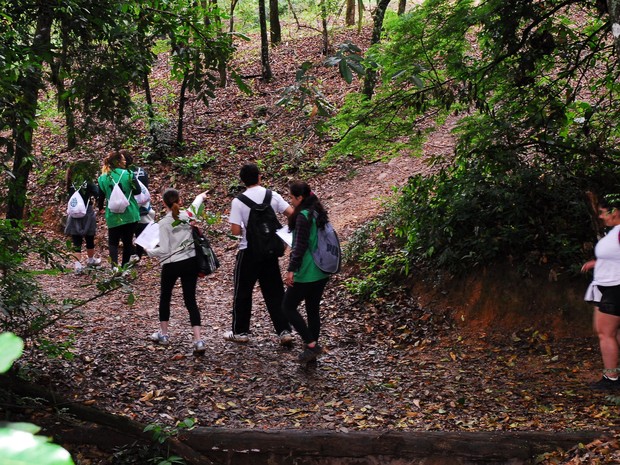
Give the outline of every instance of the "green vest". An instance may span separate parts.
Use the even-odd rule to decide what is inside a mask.
[[[294,273],[294,281],[302,283],[313,282],[319,281],[329,277],[329,275],[321,271],[316,265],[312,256],[312,251],[316,250],[318,240],[316,220],[314,217],[309,218],[309,210],[302,210],[300,213],[311,222],[309,239],[308,243],[308,247],[303,257],[300,269]],[[296,231],[294,229],[293,234],[293,242],[294,244]]]
[[[133,173],[127,169],[115,168],[110,173],[99,175],[98,182],[100,188],[105,194],[107,200],[109,200],[114,184],[120,180],[119,186],[129,201],[129,204],[123,213],[112,213],[106,205],[105,217],[108,228],[112,228],[139,221],[140,217],[139,212],[139,207],[132,193],[133,187],[132,185]]]

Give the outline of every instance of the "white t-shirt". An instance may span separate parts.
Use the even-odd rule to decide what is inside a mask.
[[[241,226],[242,232],[242,236],[239,245],[239,250],[247,249],[246,228],[250,212],[250,208],[236,198],[232,201],[229,219],[229,223]],[[260,204],[265,199],[266,188],[259,185],[247,189],[242,193],[253,201]],[[290,206],[282,197],[282,196],[274,191],[272,192],[271,206],[277,214],[282,214]]]
[[[600,302],[601,294],[597,287],[598,285],[603,286],[613,286],[620,285],[620,224],[612,228],[605,236],[598,241],[595,248],[596,261],[594,269],[594,275],[593,280],[586,292],[585,301]]]

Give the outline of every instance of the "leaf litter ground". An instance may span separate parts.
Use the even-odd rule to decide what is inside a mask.
[[[586,385],[600,373],[600,359],[595,337],[554,340],[533,330],[498,336],[489,328],[464,332],[448,312],[433,312],[418,305],[417,297],[398,290],[390,298],[372,302],[358,302],[345,290],[344,279],[355,271],[347,268],[329,283],[322,309],[324,354],[317,365],[303,371],[295,361],[301,342],[289,350],[278,345],[260,294],[256,291],[251,342],[245,346],[227,342],[221,337],[231,326],[232,278],[235,244],[224,239],[213,242],[223,266],[215,275],[199,282],[198,297],[208,349],[204,357],[192,356],[188,317],[178,288],[173,297],[170,347],[161,347],[149,342],[148,335],[157,329],[159,268],[155,260],[142,260],[130,282],[138,299],[131,305],[121,290],[91,303],[48,332],[47,337],[59,343],[75,337],[73,361],[42,357],[40,351],[28,348],[23,363],[32,379],[57,391],[69,399],[143,422],[171,424],[191,416],[201,425],[234,428],[287,428],[347,431],[373,429],[475,431],[612,429],[618,427],[618,408],[606,394],[589,391]],[[228,129],[252,122],[258,105],[268,108],[268,126],[274,141],[305,129],[305,121],[272,109],[279,88],[278,75],[291,75],[304,58],[303,53],[316,48],[311,38],[290,49],[276,48],[275,84],[256,83],[259,92],[250,99],[228,89],[206,111],[190,100],[191,126],[188,130],[200,147],[217,147],[222,153],[217,163],[207,169],[212,186],[207,208],[225,214],[230,200],[230,187],[242,162],[267,155],[260,136],[241,137],[242,132]],[[309,180],[330,209],[331,218],[346,241],[355,229],[380,212],[383,200],[412,174],[430,170],[423,160],[404,157],[367,164],[346,160]],[[52,296],[85,298],[93,293],[89,276],[68,274],[40,278]],[[179,178],[169,165],[159,162],[149,167],[155,203],[160,189],[176,183],[196,195],[195,181]],[[449,155],[453,143],[449,130],[455,120],[449,120],[425,145],[425,155]],[[55,223],[63,205],[53,190],[39,201],[48,205],[47,218]],[[302,147],[308,160],[325,152],[325,145],[310,137]],[[333,96],[342,97],[346,92],[333,73],[322,77]],[[105,225],[99,217],[98,252],[105,258]],[[283,192],[287,180],[296,176],[294,170],[289,177],[269,181]],[[248,70],[257,63],[256,57],[244,54]],[[40,142],[52,146],[62,143],[41,136]],[[222,234],[227,230],[225,223],[217,226]],[[93,139],[93,145],[103,144],[103,139]]]

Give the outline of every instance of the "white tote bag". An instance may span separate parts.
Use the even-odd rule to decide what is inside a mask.
[[[67,205],[67,215],[72,218],[82,218],[86,215],[88,204],[85,204],[83,199],[79,191],[82,188],[87,186],[85,182],[84,185],[79,188],[73,186],[74,192],[70,198]]]
[[[114,183],[114,185],[110,197],[108,201],[108,208],[111,212],[116,213],[124,213],[130,202],[121,189],[119,184],[125,172],[124,170],[120,175],[118,182]]]

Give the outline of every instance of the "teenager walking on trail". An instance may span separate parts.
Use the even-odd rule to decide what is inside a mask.
[[[312,253],[317,247],[318,228],[324,228],[328,221],[327,212],[308,184],[297,180],[289,185],[290,201],[295,209],[289,219],[288,225],[293,234],[293,241],[285,281],[287,287],[283,302],[283,309],[290,322],[305,343],[305,348],[298,358],[301,363],[305,364],[314,360],[322,353],[322,349],[318,342],[321,328],[320,309],[320,303],[329,275],[320,270],[313,260]],[[298,307],[304,300],[307,317],[307,323],[299,312]]]
[[[288,216],[292,213],[293,209],[278,193],[271,191],[260,185],[260,173],[257,164],[245,164],[240,171],[240,179],[247,188],[242,194],[233,200],[229,217],[232,235],[240,237],[233,278],[234,284],[232,330],[223,335],[226,340],[239,343],[247,343],[249,339],[253,288],[258,281],[271,320],[282,345],[289,345],[293,340],[288,321],[282,310],[282,299],[285,292],[278,260],[278,253],[266,256],[259,252],[270,239],[258,240],[248,233],[248,227],[252,232],[255,228],[250,223],[250,217],[257,215],[248,204],[265,205],[269,213],[275,217],[274,212]],[[283,248],[281,240],[273,235],[276,243]]]
[[[149,223],[153,222],[155,218],[155,213],[149,201],[139,206],[139,219],[134,231],[134,234],[136,238],[142,233]],[[149,185],[149,179],[147,171],[143,167],[135,166],[133,155],[126,153],[123,155],[125,156],[127,169],[131,171],[136,178],[148,189]],[[140,245],[134,244],[135,250],[135,254],[132,258],[132,260],[139,261],[144,255],[146,253]]]
[[[118,260],[118,250],[121,240],[123,244],[122,265],[128,264],[133,253],[134,249],[132,244],[135,227],[140,218],[138,205],[133,194],[139,194],[141,190],[132,172],[126,168],[126,161],[123,154],[115,152],[107,156],[104,160],[101,174],[98,179],[98,183],[101,190],[105,195],[107,202],[105,216],[108,229],[108,244],[110,261],[113,267],[117,266]],[[114,187],[117,183],[128,203],[123,212],[114,212],[110,210],[110,200]]]
[[[603,222],[605,226],[611,228],[607,234],[598,241],[595,248],[596,259],[586,262],[581,269],[583,273],[593,269],[594,274],[593,279],[586,293],[585,300],[595,305],[593,319],[594,329],[598,336],[604,369],[602,379],[590,386],[595,390],[620,390],[619,369],[620,309],[620,195],[608,197],[599,202],[599,217]]]
[[[96,176],[92,171],[91,164],[86,160],[73,163],[66,171],[66,185],[69,198],[72,202],[76,191],[80,197],[80,201],[85,209],[76,214],[69,206],[67,213],[67,221],[64,233],[71,236],[73,253],[75,258],[74,269],[75,273],[82,273],[84,266],[81,261],[82,245],[85,241],[87,256],[86,266],[93,267],[100,265],[101,259],[95,257],[95,239],[97,222],[93,201],[97,201],[101,207],[103,198],[97,185],[94,181]]]
[[[184,302],[189,314],[192,330],[194,354],[203,354],[206,349],[205,343],[201,338],[201,316],[196,300],[196,291],[198,276],[198,267],[190,222],[193,216],[191,211],[181,210],[181,199],[177,190],[169,188],[163,193],[163,202],[167,213],[159,222],[159,247],[147,250],[148,255],[158,258],[162,266],[159,311],[160,330],[150,336],[151,340],[165,346],[169,343],[169,331],[170,307],[173,288],[180,277]],[[197,196],[192,204],[194,212],[198,209],[205,199],[206,193],[202,193]],[[179,219],[180,223],[173,226]]]

